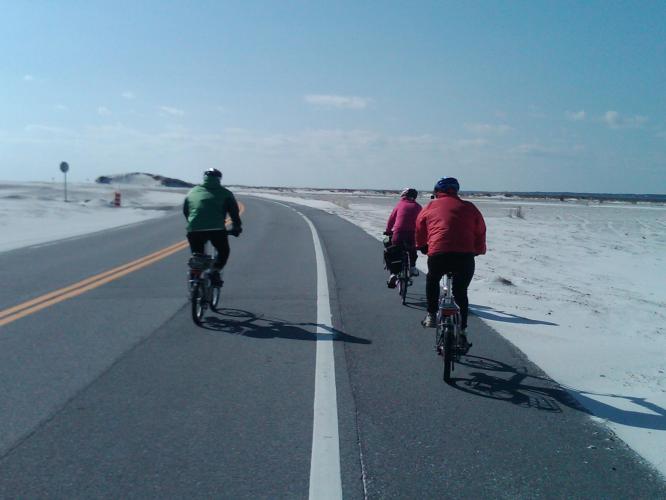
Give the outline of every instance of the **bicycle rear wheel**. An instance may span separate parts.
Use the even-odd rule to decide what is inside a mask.
[[[198,325],[201,325],[203,319],[205,308],[205,301],[204,292],[200,283],[195,283],[192,288],[191,295],[191,313],[193,321]]]
[[[406,301],[407,289],[409,285],[410,273],[409,259],[406,255],[403,259],[401,274],[400,279],[399,277],[400,287],[399,292],[402,300],[402,304],[405,305]]]
[[[218,306],[220,301],[221,291],[221,287],[216,286],[212,288],[211,295],[211,307],[213,311],[217,311]]]
[[[444,353],[443,357],[444,363],[444,369],[443,378],[446,382],[450,382],[451,378],[451,372],[453,368],[455,354],[454,351],[455,347],[454,330],[454,325],[449,323],[443,326],[444,348]]]

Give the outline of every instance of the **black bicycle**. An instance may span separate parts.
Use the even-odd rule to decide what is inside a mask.
[[[399,294],[401,297],[402,305],[406,304],[407,288],[412,285],[411,274],[411,261],[409,251],[403,247],[401,262],[401,269],[398,275],[398,281],[397,286]]]
[[[412,264],[409,251],[405,245],[392,245],[392,233],[383,232],[386,237],[384,242],[385,250],[385,261],[386,269],[397,277],[396,287],[401,298],[402,304],[406,304],[407,288],[413,284],[412,280],[411,269]],[[394,273],[393,270],[400,268],[399,271]]]
[[[213,311],[217,310],[219,304],[221,292],[222,282],[220,277],[220,284],[213,284],[212,275],[214,271],[212,267],[215,257],[207,253],[194,253],[188,261],[189,270],[188,277],[188,283],[189,287],[192,318],[196,325],[201,325],[206,309],[210,306]],[[210,248],[210,243],[207,243],[207,252]]]
[[[461,333],[461,320],[460,309],[453,296],[452,289],[452,284],[453,278],[452,273],[447,273],[440,282],[440,295],[436,320],[436,332],[435,337],[437,354],[443,357],[444,365],[443,379],[448,383],[451,379],[451,373],[454,369],[454,364],[460,362],[461,355],[466,354],[468,347],[466,340]]]

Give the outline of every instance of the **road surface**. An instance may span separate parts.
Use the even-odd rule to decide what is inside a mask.
[[[442,382],[442,362],[433,351],[433,331],[422,329],[424,277],[417,278],[404,307],[395,291],[386,289],[380,243],[358,228],[332,214],[244,196],[244,234],[231,240],[232,254],[224,276],[221,311],[208,313],[203,327],[195,326],[190,317],[185,280],[187,255],[181,217],[177,212],[164,218],[78,238],[0,254],[0,402],[0,498],[199,498],[325,498],[665,498],[664,480],[509,343],[476,318],[469,318],[473,348],[450,386]],[[318,260],[313,235],[321,242]]]

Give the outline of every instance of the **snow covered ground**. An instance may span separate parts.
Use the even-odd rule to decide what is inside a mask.
[[[473,311],[577,397],[581,403],[612,428],[624,440],[666,475],[666,298],[666,205],[539,201],[494,198],[473,199],[485,216],[488,228],[488,254],[477,259],[477,271],[469,291]],[[137,222],[166,213],[165,209],[180,205],[187,190],[146,185],[115,185],[79,184],[69,186],[69,203],[63,203],[62,185],[50,183],[0,183],[0,252]],[[295,190],[288,194],[274,190],[245,190],[235,192],[309,205],[344,217],[379,239],[396,198],[363,192],[347,193]],[[122,192],[122,208],[111,206],[115,190]],[[419,267],[425,271],[425,259],[419,259]]]
[[[121,186],[92,184],[68,184],[67,203],[64,202],[64,191],[62,183],[20,183],[0,182],[0,251],[4,251],[49,242],[54,240],[86,234],[91,232],[129,224],[163,215],[165,210],[181,204],[188,189],[158,188],[153,185],[149,189],[139,180],[138,184]],[[119,208],[112,205],[116,191],[121,193],[121,204]]]
[[[515,345],[554,379],[567,388],[587,408],[607,424],[626,442],[666,474],[666,206],[645,204],[532,201],[484,197],[473,200],[482,212],[488,227],[488,253],[477,259],[476,274],[469,291],[472,311]],[[245,193],[316,207],[346,218],[379,239],[397,197],[298,190],[288,194],[264,190],[249,191]],[[418,267],[426,272],[425,258],[419,258]],[[484,342],[472,333],[472,341]],[[431,200],[418,200],[424,205]]]

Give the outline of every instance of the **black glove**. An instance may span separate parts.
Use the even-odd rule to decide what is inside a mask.
[[[392,235],[392,231],[385,231],[381,234],[388,236],[391,236]]]
[[[236,228],[234,228],[228,232],[232,235],[232,236],[237,237],[242,233],[242,228],[240,227]]]
[[[428,250],[428,246],[426,245],[423,246],[417,249],[423,253],[421,254],[427,255]]]

